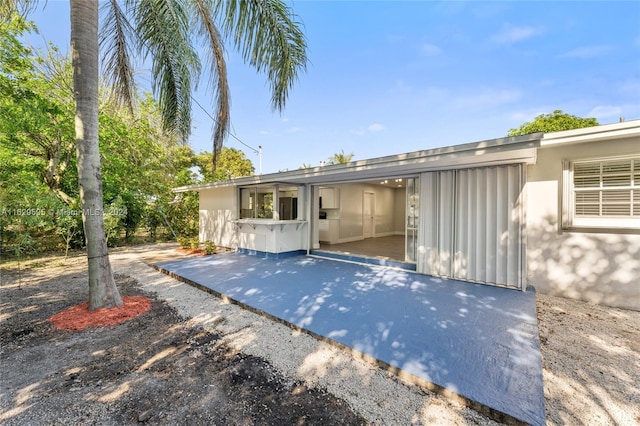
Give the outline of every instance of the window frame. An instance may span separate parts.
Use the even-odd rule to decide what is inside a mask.
[[[640,154],[630,154],[622,156],[602,157],[573,160],[562,160],[562,186],[563,190],[562,201],[562,228],[566,230],[577,229],[612,230],[630,230],[634,232],[640,231],[640,214],[635,214],[634,204],[640,203]],[[629,215],[609,216],[602,216],[602,208],[604,204],[602,194],[609,191],[629,191]],[[629,160],[631,164],[629,185],[605,185],[602,169],[605,164]],[[579,217],[576,213],[576,192],[593,192],[599,190],[599,215]],[[590,187],[586,186],[576,190],[574,178],[574,172],[576,164],[581,165],[595,164],[600,166],[598,181],[598,186]]]
[[[284,191],[295,191],[298,199],[298,206],[296,218],[290,220],[303,220],[304,212],[300,207],[301,205],[300,200],[303,200],[304,194],[304,185],[284,183],[263,183],[261,184],[240,186],[237,188],[238,194],[238,218],[245,220],[268,220],[281,221],[279,207],[280,193]],[[271,199],[269,204],[261,203],[260,197],[261,193],[265,198],[269,195]],[[248,204],[248,208],[244,209],[244,191],[246,191]],[[243,211],[251,211],[250,216],[243,215]],[[270,216],[263,214],[268,211]],[[265,211],[260,211],[262,207]]]

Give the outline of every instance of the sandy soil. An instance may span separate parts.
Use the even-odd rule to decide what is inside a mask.
[[[122,293],[154,297],[152,311],[118,326],[71,332],[55,331],[46,317],[87,299],[84,257],[38,259],[23,265],[21,274],[4,266],[0,278],[0,424],[122,424],[142,422],[164,424],[498,424],[465,406],[412,385],[404,384],[395,376],[333,346],[242,309],[160,274],[144,263],[179,257],[172,244],[113,250],[111,257]],[[640,312],[615,309],[538,294],[538,311],[548,425],[618,424],[627,426],[640,423]]]

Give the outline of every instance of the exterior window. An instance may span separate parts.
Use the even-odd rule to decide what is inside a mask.
[[[297,186],[280,184],[256,186],[240,188],[240,219],[247,219],[299,220],[302,216],[298,208],[298,199],[304,192],[301,187]]]
[[[564,206],[566,215],[565,222],[570,227],[640,228],[640,156],[632,157],[605,159],[584,161],[566,162],[564,166],[565,188]]]
[[[240,188],[241,198],[240,218],[273,218],[273,187],[255,187],[251,188]]]

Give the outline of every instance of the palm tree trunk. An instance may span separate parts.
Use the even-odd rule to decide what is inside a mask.
[[[74,80],[74,95],[76,103],[75,125],[78,175],[83,224],[87,243],[89,285],[89,309],[112,308],[123,304],[114,280],[109,259],[104,229],[103,214],[102,184],[100,168],[100,158],[98,138],[98,85],[99,81],[98,66],[98,0],[71,0],[71,46]]]

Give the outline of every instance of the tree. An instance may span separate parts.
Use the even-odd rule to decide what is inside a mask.
[[[135,85],[131,60],[133,47],[151,56],[154,90],[158,97],[164,124],[167,130],[175,130],[186,140],[191,128],[191,92],[200,72],[200,61],[191,39],[192,29],[206,42],[217,111],[213,134],[214,156],[220,151],[229,123],[229,97],[222,36],[216,25],[216,18],[220,22],[224,33],[241,52],[245,60],[259,72],[265,72],[271,88],[273,109],[283,110],[290,89],[297,78],[298,72],[306,67],[306,43],[295,17],[281,0],[229,2],[209,0],[125,1],[122,6],[117,0],[107,1],[102,40],[98,39],[98,0],[71,0],[71,47],[74,76],[75,120],[78,179],[83,221],[87,244],[90,310],[123,305],[110,266],[104,229],[102,187],[98,138],[98,57],[99,43],[107,50],[105,65],[116,90],[116,99],[133,107]],[[4,18],[16,9],[16,0],[1,0],[0,14]]]
[[[253,175],[255,171],[254,167],[251,161],[246,157],[245,153],[237,149],[231,148],[223,148],[219,155],[218,164],[215,170],[212,169],[212,153],[208,152],[202,152],[195,157],[195,162],[202,176],[202,181],[207,182],[212,182],[226,180],[234,178]]]
[[[562,110],[556,110],[551,114],[542,114],[538,116],[531,122],[527,122],[523,124],[518,128],[513,128],[508,131],[508,136],[514,136],[525,135],[540,132],[554,132],[596,126],[600,125],[595,118],[582,118],[564,113]]]
[[[78,177],[83,223],[87,246],[89,285],[89,310],[122,306],[123,302],[117,289],[109,261],[103,214],[103,200],[98,131],[99,115],[99,90],[98,7],[97,1],[71,0],[71,50],[73,69],[73,87],[76,104],[75,120],[76,146]]]
[[[336,153],[331,157],[328,160],[328,164],[331,165],[340,164],[344,164],[348,163],[353,159],[354,155],[354,153],[345,154],[343,149],[340,153]]]

